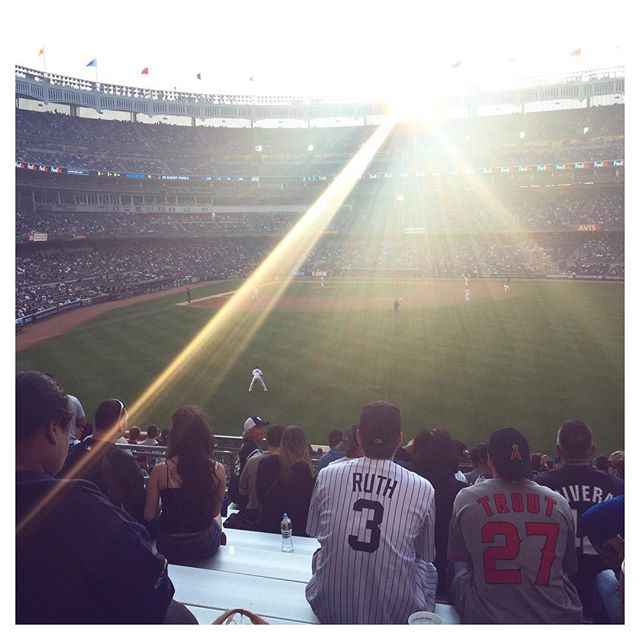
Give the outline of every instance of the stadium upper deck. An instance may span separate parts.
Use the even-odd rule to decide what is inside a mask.
[[[260,121],[280,123],[284,119],[297,121],[308,126],[326,119],[346,118],[359,120],[366,125],[368,118],[387,114],[391,108],[389,104],[361,102],[351,97],[319,96],[205,94],[172,90],[161,90],[97,82],[15,66],[16,98],[34,99],[40,102],[68,105],[72,116],[82,109],[90,109],[100,113],[104,110],[127,112],[135,120],[138,113],[151,117],[160,116],[183,117],[195,125],[197,117],[203,120],[214,118],[230,120],[239,119],[251,124]],[[533,78],[523,78],[508,89],[483,91],[477,87],[456,96],[448,96],[435,81],[429,88],[429,95],[438,97],[434,104],[441,113],[459,116],[472,116],[496,113],[495,107],[499,106],[522,113],[550,108],[605,105],[624,100],[625,81],[623,68],[617,67]],[[422,78],[422,82],[429,84],[429,78]]]
[[[133,177],[146,178],[150,175],[170,177],[243,177],[247,179],[262,177],[317,178],[336,175],[373,132],[374,127],[349,127],[295,130],[231,129],[154,125],[90,119],[18,110],[16,114],[16,160],[18,168],[25,169],[31,164],[48,173],[88,174],[98,171],[139,174]],[[517,164],[566,163],[621,160],[624,156],[624,106],[616,105],[607,107],[448,121],[437,124],[399,124],[370,164],[369,172],[409,174],[477,170]]]

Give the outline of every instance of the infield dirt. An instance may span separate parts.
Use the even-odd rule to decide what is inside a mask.
[[[285,311],[348,311],[393,309],[394,296],[358,297],[350,295],[340,295],[341,282],[337,281],[333,286],[323,288],[316,286],[310,290],[311,296],[300,292],[295,295],[282,295],[277,302],[274,308]],[[402,295],[398,297],[401,313],[403,309],[411,309],[460,304],[465,304],[464,295],[464,283],[450,280],[434,280],[403,284]],[[472,296],[471,305],[474,301],[493,299],[514,293],[505,294],[501,281],[472,281]],[[233,292],[226,292],[192,300],[191,306],[212,309],[218,309],[224,305]],[[261,291],[259,298],[248,303],[247,308],[262,309],[267,308],[273,294],[271,287],[264,287]]]

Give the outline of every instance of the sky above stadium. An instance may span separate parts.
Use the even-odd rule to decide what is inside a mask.
[[[35,0],[18,11],[29,11],[28,26],[14,35],[11,50],[17,64],[61,74],[144,87],[205,92],[317,95],[354,95],[364,98],[412,97],[424,93],[433,82],[450,93],[459,93],[476,86],[487,88],[502,86],[522,77],[625,65],[625,44],[619,28],[626,21],[619,9],[612,29],[603,22],[606,3],[568,0],[527,3],[489,1],[432,3],[402,0],[392,2],[329,0],[319,2],[282,0],[231,2],[151,3],[111,2],[97,5],[81,4],[66,5]],[[85,66],[96,58],[97,67]]]

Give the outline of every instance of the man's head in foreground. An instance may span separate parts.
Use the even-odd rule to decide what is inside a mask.
[[[16,463],[18,468],[41,471],[53,476],[59,472],[62,467],[68,451],[70,422],[72,415],[69,409],[68,397],[53,378],[37,371],[27,371],[16,374]]]

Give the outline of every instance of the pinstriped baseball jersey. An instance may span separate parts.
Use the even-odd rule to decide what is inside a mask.
[[[448,555],[451,561],[465,561],[471,570],[456,573],[451,588],[451,595],[464,623],[544,624],[581,623],[582,609],[576,590],[568,576],[576,570],[575,531],[568,503],[562,496],[529,480],[510,481],[496,478],[462,489],[455,498],[450,526]]]
[[[435,512],[434,489],[428,481],[389,460],[359,458],[331,465],[320,471],[311,500],[306,531],[321,543],[314,574],[306,589],[306,598],[321,622],[339,624],[406,623],[409,615],[418,610],[434,611],[438,575],[432,563],[435,556],[434,535]]]

